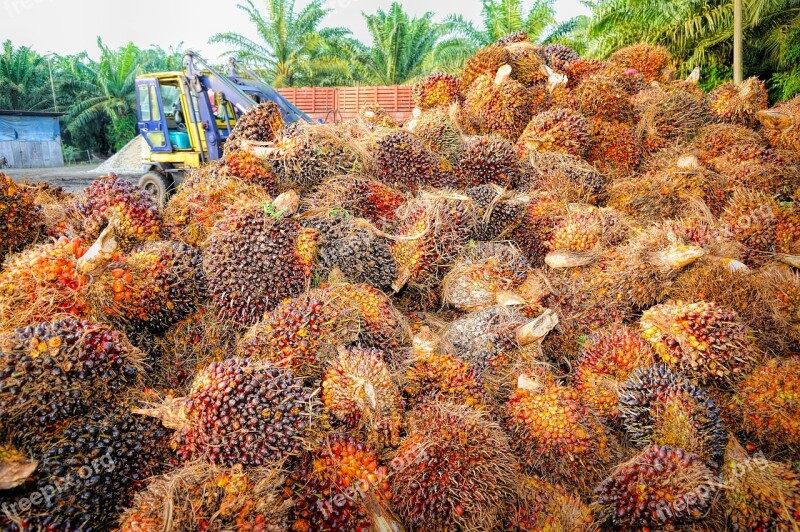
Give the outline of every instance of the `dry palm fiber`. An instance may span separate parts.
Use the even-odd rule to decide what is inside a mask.
[[[800,273],[785,265],[776,265],[761,269],[757,274],[758,281],[764,300],[769,302],[772,312],[773,319],[779,324],[777,331],[783,331],[788,341],[796,343],[800,341]]]
[[[674,143],[689,140],[696,134],[697,130],[707,122],[707,113],[702,98],[686,91],[665,91],[659,88],[652,88],[639,94],[634,100],[634,104],[640,114],[640,118],[637,126],[637,133],[645,151],[655,151]]]
[[[768,106],[769,96],[766,90],[765,84],[754,77],[745,80],[738,85],[730,81],[722,84],[711,92],[708,96],[709,101],[708,108],[714,121],[738,124],[748,127],[753,127],[756,123],[756,116],[758,112],[766,110]]]
[[[763,132],[769,143],[773,148],[795,152],[800,151],[800,135],[798,131],[797,123],[800,118],[800,97],[795,97],[787,101],[778,104],[766,111],[761,111],[756,114],[763,127]]]
[[[69,205],[74,202],[74,195],[63,190],[60,186],[56,186],[49,183],[40,182],[36,183],[22,183],[34,204],[39,208],[44,228],[44,232],[48,237],[56,238],[66,236],[69,228],[68,211]]]
[[[327,181],[315,191],[301,199],[304,211],[324,209],[335,212],[344,211],[355,217],[367,219],[381,229],[388,229],[396,223],[396,211],[408,198],[406,194],[366,175],[354,174],[334,178]]]
[[[545,191],[567,202],[576,202],[602,205],[605,200],[606,176],[584,160],[576,156],[554,152],[532,152],[523,163],[527,179],[522,188],[528,192]]]

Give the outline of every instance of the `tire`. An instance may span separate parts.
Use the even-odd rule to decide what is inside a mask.
[[[171,191],[172,191],[172,182],[165,176],[159,173],[151,171],[143,175],[140,179],[138,184],[154,196],[160,208],[164,207]]]

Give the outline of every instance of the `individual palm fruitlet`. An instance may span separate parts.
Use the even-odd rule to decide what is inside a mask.
[[[28,191],[23,187],[17,184],[9,177],[0,172],[0,262],[11,253],[20,251],[27,245],[37,240],[40,235],[44,235],[46,228],[44,224],[42,210],[37,207]]]
[[[408,434],[390,463],[393,467],[391,485],[393,506],[406,525],[415,530],[446,530],[458,527],[468,530],[488,530],[499,527],[503,518],[503,509],[513,497],[515,467],[508,440],[498,425],[485,414],[467,406],[456,406],[440,402],[418,408],[410,414]]]

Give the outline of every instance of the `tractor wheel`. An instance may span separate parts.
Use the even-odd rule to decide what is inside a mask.
[[[153,195],[157,202],[160,208],[164,207],[172,189],[172,183],[169,178],[157,172],[148,172],[141,177],[138,184]]]

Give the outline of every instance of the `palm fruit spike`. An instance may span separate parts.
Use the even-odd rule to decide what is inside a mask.
[[[319,231],[318,245],[319,253],[316,274],[326,279],[336,268],[346,282],[365,283],[380,289],[388,289],[397,275],[397,265],[391,253],[390,241],[377,234],[365,220],[354,220],[347,212],[330,211],[326,212],[309,213],[310,217],[301,221],[302,225]]]
[[[536,477],[524,475],[518,480],[516,490],[516,500],[510,507],[505,530],[512,530],[516,532],[564,531],[576,531],[587,532],[595,528],[591,509],[578,498],[562,486],[549,483]]]
[[[584,160],[579,157],[567,154],[555,152],[531,152],[524,162],[525,173],[528,179],[523,188],[529,192],[542,191],[549,193],[568,202],[596,204],[601,204],[605,202],[606,176]]]
[[[796,126],[800,116],[800,97],[796,97],[779,103],[771,109],[757,112],[756,116],[763,127],[763,132],[772,148],[793,151],[800,151],[800,135]]]
[[[452,174],[452,167],[446,159],[430,150],[413,134],[406,130],[396,129],[380,135],[375,145],[373,156],[374,175],[384,184],[413,193],[417,192],[420,188],[441,186],[448,182],[447,175]]]
[[[442,285],[444,301],[459,310],[473,311],[485,309],[495,305],[537,303],[546,292],[544,282],[534,274],[530,265],[520,251],[510,245],[496,242],[482,242],[469,246],[463,251],[451,270],[444,278]]]
[[[413,90],[413,97],[416,106],[422,110],[430,109],[440,107],[448,107],[452,104],[460,100],[460,84],[458,78],[447,73],[436,72],[427,75],[414,85]]]
[[[163,215],[167,234],[174,239],[195,247],[204,247],[209,232],[225,211],[247,198],[258,202],[268,202],[272,199],[261,186],[224,174],[209,178],[198,172],[193,172],[181,184],[174,195],[169,199]]]
[[[587,151],[590,141],[590,133],[588,124],[584,116],[578,112],[562,108],[542,112],[534,116],[525,128],[517,142],[517,148],[520,155],[524,157],[534,152],[556,152],[579,156],[583,156]]]
[[[392,249],[392,253],[398,265],[398,277],[392,285],[393,290],[398,291],[408,283],[414,286],[426,286],[437,281],[454,259],[462,245],[469,239],[477,223],[473,201],[470,197],[440,192],[427,194],[423,193],[412,201],[406,203],[398,212],[399,223]]]
[[[398,389],[386,364],[383,351],[354,347],[346,348],[340,347],[338,356],[324,375],[322,382],[322,401],[334,417],[349,427],[353,428],[369,446],[379,451],[386,447],[395,447],[399,444],[403,421],[403,405]]]
[[[758,132],[741,125],[724,123],[714,123],[701,128],[692,142],[697,151],[697,155],[700,161],[704,163],[733,149],[740,149],[744,146],[751,145],[765,148],[766,144],[764,136]]]
[[[574,90],[574,97],[577,101],[579,111],[588,117],[593,117],[620,122],[626,122],[634,119],[634,114],[630,96],[611,76],[604,74],[595,74],[582,81]]]
[[[103,229],[113,220],[118,243],[124,252],[143,242],[159,240],[162,229],[162,220],[153,197],[141,188],[113,174],[96,178],[76,200],[71,215],[75,221],[75,231],[83,237],[93,240],[98,238]]]
[[[647,342],[628,326],[620,324],[613,324],[609,327],[602,329],[588,336],[582,347],[579,362],[574,378],[574,386],[581,394],[583,401],[602,417],[613,420],[619,417],[618,389],[636,369],[651,365],[655,360],[654,352]]]
[[[23,186],[18,185],[7,176],[0,172],[0,263],[8,255],[22,250],[27,245],[35,241],[39,236],[44,234],[45,228],[42,210],[36,206],[31,196]]]
[[[47,321],[59,316],[72,316],[83,317],[87,315],[89,308],[85,297],[87,278],[76,270],[77,262],[87,250],[80,239],[69,240],[64,236],[55,241],[39,245],[9,258],[0,274],[0,331],[26,326],[31,323]]]
[[[392,482],[393,506],[408,527],[417,530],[492,530],[501,525],[504,507],[513,499],[515,467],[508,441],[500,427],[485,414],[470,407],[435,403],[418,408],[410,414],[409,433],[394,456],[391,464],[398,467],[393,471]]]
[[[125,388],[139,383],[144,355],[130,344],[125,335],[104,325],[68,319],[60,321],[29,326],[4,334],[0,339],[0,419],[6,428],[17,431],[35,427],[42,431],[60,421],[84,415],[93,405],[114,403]]]
[[[791,342],[800,342],[800,273],[796,272],[785,266],[766,268],[758,272],[758,280],[763,298],[770,303],[773,319],[779,324],[780,330],[784,331]]]
[[[399,526],[391,516],[390,501],[392,497],[390,486],[390,472],[388,467],[379,463],[377,454],[363,443],[343,434],[334,434],[319,446],[302,466],[290,476],[287,484],[297,492],[297,500],[291,512],[291,530],[332,532],[342,530],[393,530],[392,526]]]
[[[344,131],[342,127],[333,125],[313,125],[296,123],[281,134],[273,144],[274,150],[268,155],[278,179],[278,188],[282,192],[292,188],[304,192],[312,189],[327,179],[361,170],[362,165],[360,157],[352,143],[352,136]]]
[[[200,254],[188,245],[166,241],[147,244],[128,255],[109,263],[103,271],[95,277],[89,289],[88,298],[94,315],[98,318],[104,318],[126,329],[145,330],[155,334],[160,334],[195,310],[205,292],[205,282],[202,275]]]
[[[587,161],[594,165],[599,171],[611,176],[626,176],[632,174],[638,167],[641,160],[641,150],[634,128],[626,123],[595,118],[591,118],[589,122],[590,132],[593,142],[586,156]]]
[[[747,452],[733,437],[728,445],[723,476],[725,489],[726,512],[730,529],[737,532],[774,530],[787,532],[798,528],[800,521],[800,473],[795,466],[786,463],[767,460],[763,455],[750,457]]]
[[[512,68],[511,76],[517,81],[528,87],[538,84],[544,84],[547,79],[547,74],[544,68],[544,63],[540,56],[540,47],[528,41],[522,41],[518,42],[512,42],[504,45],[510,57],[509,64]]]
[[[501,66],[509,63],[510,59],[510,55],[504,46],[491,45],[478,50],[473,56],[466,60],[460,79],[462,94],[467,92],[478,77],[482,75],[487,75],[493,78]]]
[[[615,250],[610,259],[606,276],[609,280],[612,292],[624,302],[634,308],[645,308],[663,301],[676,277],[680,271],[707,254],[706,249],[688,242],[670,226],[652,226]]]
[[[647,82],[656,81],[665,79],[665,71],[669,69],[672,62],[672,58],[666,47],[642,43],[625,47],[618,50],[608,59],[610,63],[621,69],[631,69],[635,70],[644,77]]]
[[[283,299],[298,294],[305,288],[312,272],[313,260],[316,250],[316,231],[302,228],[294,221],[283,218],[281,209],[272,203],[264,206],[246,206],[241,209],[230,210],[212,229],[204,252],[203,267],[207,277],[209,294],[225,316],[244,326],[252,325],[267,311],[273,308]]]
[[[316,392],[304,387],[303,382],[290,371],[248,359],[234,358],[211,364],[196,374],[189,396],[178,398],[168,397],[162,404],[137,410],[138,413],[160,419],[167,428],[176,429],[171,444],[180,459],[187,461],[201,458],[215,464],[257,466],[300,454],[319,435],[325,422],[321,415],[321,404],[316,397]]]
[[[110,412],[96,412],[68,426],[44,444],[41,451],[35,451],[39,461],[36,479],[19,492],[0,518],[0,527],[6,530],[85,530],[88,523],[95,529],[110,529],[146,478],[162,472],[168,457],[168,432],[156,422],[130,414],[125,405]],[[23,497],[30,503],[39,500],[36,504],[21,505]],[[8,518],[21,528],[9,527]]]
[[[695,94],[680,90],[668,91],[658,88],[647,90],[634,99],[634,104],[641,117],[637,126],[637,134],[645,152],[652,152],[673,144],[690,140],[701,126],[705,124],[707,115],[703,99]]]
[[[764,83],[756,78],[752,77],[745,80],[738,85],[732,82],[727,82],[714,89],[709,95],[709,108],[711,116],[715,121],[738,124],[748,127],[753,127],[757,122],[756,116],[758,112],[767,109],[769,96]]]
[[[638,368],[619,388],[619,406],[622,424],[633,441],[639,445],[668,445],[698,455],[711,468],[716,470],[722,465],[727,439],[727,432],[722,421],[719,408],[706,392],[683,377],[677,375],[664,365]]]
[[[407,122],[405,127],[416,135],[419,140],[432,151],[447,159],[452,165],[456,164],[464,148],[460,130],[450,117],[447,111],[440,109],[435,109],[420,114],[415,110],[412,119]]]
[[[487,184],[494,184],[506,187],[518,185],[520,177],[520,170],[514,146],[506,140],[496,135],[487,135],[483,136],[473,136],[466,139],[464,143],[464,148],[457,162],[454,166],[459,189],[466,189]]]
[[[775,448],[795,448],[800,442],[800,372],[800,357],[781,359],[772,359],[757,368],[735,386],[736,394],[733,400],[736,414],[742,417],[742,428],[758,440]]]
[[[759,266],[768,258],[764,255],[775,251],[776,228],[780,220],[781,205],[766,193],[756,190],[739,188],[734,191],[722,216],[721,221],[724,232],[744,245],[744,263],[751,267]]]
[[[727,383],[734,382],[746,374],[758,360],[759,354],[753,342],[752,334],[736,313],[711,302],[700,301],[692,303],[677,301],[654,306],[643,313],[640,322],[641,335],[649,341],[662,361],[703,383]]]
[[[382,107],[376,103],[363,105],[358,113],[360,119],[370,125],[385,128],[394,128],[398,126],[397,121]]]
[[[336,345],[353,343],[357,338],[358,328],[357,316],[342,310],[328,299],[325,293],[319,290],[313,290],[292,299],[286,299],[246,332],[240,343],[238,351],[241,355],[258,360],[266,360],[278,367],[291,369],[295,374],[305,377],[310,376],[317,377],[322,374],[328,362],[336,355]]]
[[[230,530],[261,530],[269,532],[287,529],[290,505],[281,499],[282,477],[280,467],[270,466],[244,469],[241,465],[224,468],[208,464],[193,464],[148,480],[147,488],[136,494],[131,507],[125,511],[120,520],[119,532],[140,532],[162,530],[170,527],[176,531],[200,530],[212,523],[217,528]]]
[[[283,118],[279,107],[273,101],[267,101],[259,104],[245,112],[238,120],[231,133],[225,143],[225,152],[228,153],[242,149],[250,142],[269,142],[275,140],[284,126]]]
[[[571,63],[580,58],[577,52],[566,46],[561,44],[548,44],[542,49],[541,54],[547,65],[554,69],[562,71],[566,70]]]
[[[410,405],[426,404],[438,401],[444,401],[455,404],[463,404],[475,407],[485,404],[486,394],[482,380],[476,368],[468,362],[441,349],[441,339],[432,333],[429,328],[423,327],[413,340],[414,355],[407,365],[403,381],[403,391]]]
[[[522,84],[510,78],[512,67],[504,64],[498,70],[495,76],[487,75],[479,76],[472,84],[467,91],[464,102],[464,107],[471,116],[471,122],[481,134],[491,134],[500,136],[512,142],[515,142],[531,118],[533,110],[531,95],[527,88]]]
[[[222,173],[230,175],[243,181],[256,184],[260,186],[270,195],[276,195],[279,193],[278,188],[277,178],[272,168],[266,160],[248,151],[236,151],[225,155],[219,170]]]
[[[595,516],[598,521],[614,527],[667,527],[693,523],[703,518],[714,500],[718,487],[714,474],[697,455],[668,446],[652,446],[627,462],[617,467],[614,472],[595,489]]]
[[[558,384],[551,375],[531,377],[523,374],[519,376],[516,389],[505,404],[505,423],[518,457],[526,469],[547,479],[562,483],[584,493],[603,477],[615,457],[615,443],[608,435],[600,420],[585,403],[581,401],[579,392],[573,388]]]

